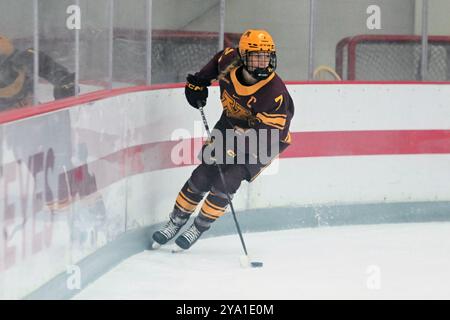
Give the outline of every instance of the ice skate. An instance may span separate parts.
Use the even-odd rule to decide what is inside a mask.
[[[208,230],[207,229],[203,229],[201,230],[197,227],[195,221],[191,226],[180,235],[175,241],[176,244],[180,249],[185,250],[189,249],[200,237],[204,231]]]
[[[154,241],[152,245],[152,249],[158,249],[160,246],[165,244],[176,236],[180,230],[186,223],[188,221],[189,215],[174,211],[171,215],[170,219],[165,226],[154,233],[152,237]]]

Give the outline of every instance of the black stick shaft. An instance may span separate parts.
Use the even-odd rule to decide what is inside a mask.
[[[244,241],[243,237],[235,212],[231,199],[231,198],[227,190],[228,190],[220,165],[215,162],[214,162],[218,169],[221,180],[224,187],[228,202],[229,202],[233,217],[236,226],[241,242],[243,249],[246,255],[248,255],[247,249]],[[208,135],[208,137],[210,140],[212,139],[210,130],[203,110],[202,104],[199,102],[197,102],[198,108],[201,114],[203,122],[204,125]]]

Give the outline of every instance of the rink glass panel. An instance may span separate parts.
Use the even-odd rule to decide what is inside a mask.
[[[149,19],[147,12],[149,0],[134,0],[132,1],[114,1],[114,37],[113,41],[114,45],[113,50],[114,54],[113,59],[113,71],[114,87],[121,87],[145,84],[147,68],[147,30],[148,26],[147,19]]]
[[[428,35],[430,35],[428,41],[428,67],[426,75],[426,80],[441,81],[450,81],[450,20],[448,16],[450,11],[450,2],[446,0],[431,0],[428,4]],[[441,40],[437,44],[432,37],[433,36]]]
[[[196,73],[219,51],[220,1],[195,0],[181,1],[153,0],[152,29],[152,83],[167,83],[184,82],[188,73]]]
[[[75,65],[76,55],[75,30],[68,28],[66,23],[68,15],[66,11],[68,7],[74,4],[74,1],[66,0],[41,0],[39,3],[38,17],[39,21],[39,28],[38,33],[40,50],[44,52],[58,63],[67,68],[70,73],[76,72]],[[48,82],[41,80],[38,90],[38,98],[41,103],[54,100],[53,91],[53,86]]]
[[[110,48],[110,18],[109,19],[111,2],[110,0],[97,0],[94,2],[90,0],[80,0],[79,2],[81,13],[81,28],[79,31],[79,82],[82,93],[106,89],[110,87],[112,80],[109,74],[109,66],[110,60],[109,56]]]
[[[396,1],[380,0],[376,1],[366,0],[344,0],[339,2],[328,0],[315,0],[315,23],[314,70],[322,66],[330,67],[337,70],[342,80],[421,80],[417,69],[420,65],[421,51],[420,42],[418,46],[413,46],[395,41],[387,44],[383,42],[374,44],[369,41],[358,43],[355,54],[349,54],[349,45],[343,47],[341,52],[337,52],[336,48],[342,39],[367,35],[408,36],[420,33],[420,26],[417,22],[417,17],[415,1],[404,0]],[[324,72],[315,75],[318,80],[330,80],[335,79],[330,73]],[[356,65],[356,75],[352,78],[348,73],[352,59]],[[342,63],[335,64],[340,54]]]
[[[272,35],[276,45],[277,55],[277,72],[283,80],[308,80],[308,74],[309,25],[309,0],[289,0],[277,1],[263,0],[256,3],[249,1],[227,1],[225,13],[225,32],[242,34],[246,29],[265,29]]]
[[[33,26],[33,3],[28,0],[2,0],[0,3],[0,35],[1,35],[10,39],[16,50],[20,52],[33,46],[33,37],[34,33]],[[24,96],[21,100],[21,105],[31,105],[33,102],[33,97],[34,93],[33,82],[34,74],[33,67],[31,64],[26,70],[26,80],[24,84],[29,87],[28,95]],[[0,99],[0,112],[17,108],[16,99]],[[5,84],[0,85],[3,89],[10,81],[4,77]],[[5,70],[0,70],[4,76],[5,74]]]

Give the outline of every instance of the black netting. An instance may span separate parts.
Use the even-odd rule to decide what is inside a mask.
[[[169,34],[152,38],[152,83],[163,83],[184,82],[186,77],[187,73],[199,71],[212,57],[218,50],[218,36],[203,35],[195,32],[178,34],[175,31]],[[118,37],[114,40],[114,78],[123,81],[129,79],[146,65],[146,59],[145,55],[146,43],[145,39],[127,39]],[[237,46],[239,35],[230,34],[226,38],[227,45]]]
[[[396,41],[394,36],[387,40],[363,40],[355,42],[355,54],[349,53],[349,45],[344,46],[343,51],[336,53],[342,55],[342,61],[343,79],[356,80],[361,80],[400,81],[404,80],[409,81],[421,80],[421,70],[422,48],[420,40],[416,39],[407,40],[403,39]],[[450,40],[446,41],[442,39],[438,41],[430,41],[428,44],[428,66],[427,75],[425,80],[432,81],[450,81]],[[354,63],[354,69],[353,71],[348,61],[349,54]]]

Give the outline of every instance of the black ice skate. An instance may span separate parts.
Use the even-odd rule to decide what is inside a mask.
[[[153,249],[156,249],[165,244],[176,236],[177,234],[189,219],[189,215],[175,212],[173,212],[170,217],[169,222],[165,226],[154,233],[152,237],[154,241],[152,245]]]
[[[199,229],[196,225],[195,221],[191,226],[180,235],[175,241],[176,245],[181,249],[186,250],[190,248],[200,237],[204,231],[205,231],[210,228],[200,228],[200,231]]]

